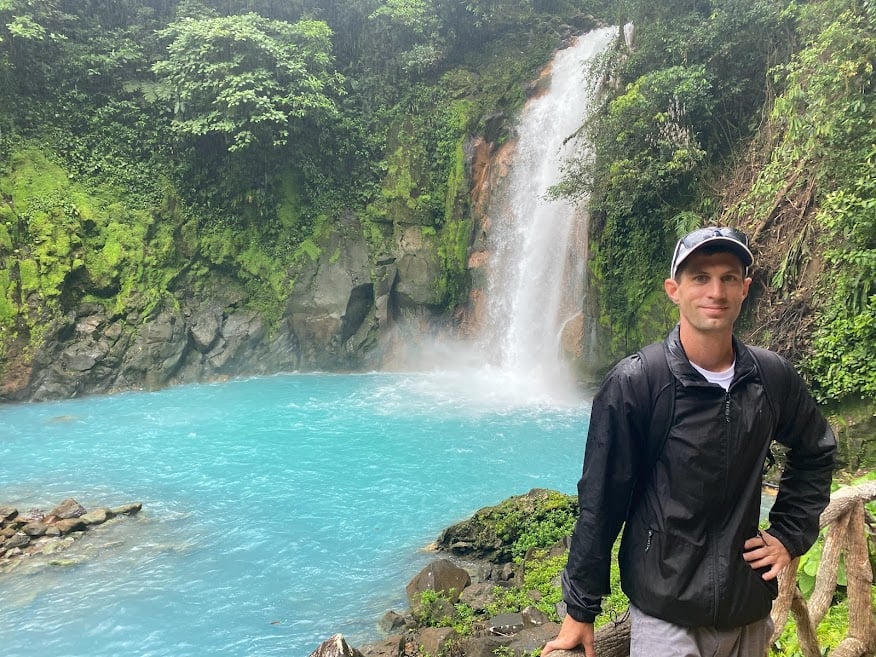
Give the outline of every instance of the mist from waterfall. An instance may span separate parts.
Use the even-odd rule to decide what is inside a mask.
[[[528,102],[517,125],[517,141],[509,173],[494,192],[487,214],[491,222],[487,242],[489,257],[486,292],[486,315],[478,341],[496,367],[532,386],[561,384],[569,375],[559,341],[564,324],[582,312],[585,279],[587,220],[586,209],[564,200],[547,198],[549,189],[560,181],[563,164],[588,146],[575,136],[590,110],[598,86],[590,73],[591,65],[617,35],[617,27],[607,27],[580,36],[572,46],[557,53],[552,64],[548,89]]]

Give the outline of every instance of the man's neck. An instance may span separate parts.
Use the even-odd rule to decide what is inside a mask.
[[[696,331],[682,323],[680,329],[679,336],[686,355],[691,362],[708,371],[719,372],[726,370],[732,366],[735,358],[732,339],[732,332],[717,332],[713,333]]]

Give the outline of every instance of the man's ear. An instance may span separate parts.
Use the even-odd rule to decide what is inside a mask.
[[[664,289],[668,297],[676,304],[678,303],[678,290],[679,284],[675,279],[671,278],[667,278],[664,282]]]
[[[743,284],[743,299],[747,298],[748,294],[749,294],[750,286],[752,282],[752,277],[745,277]]]

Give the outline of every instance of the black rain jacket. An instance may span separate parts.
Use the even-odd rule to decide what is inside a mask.
[[[783,394],[768,404],[756,364],[748,348],[734,337],[735,375],[728,391],[708,381],[693,368],[683,351],[677,326],[666,339],[669,367],[675,379],[674,419],[664,446],[654,464],[648,450],[651,397],[640,356],[632,355],[619,362],[607,376],[594,399],[586,445],[582,477],[578,483],[579,513],[563,578],[563,592],[568,612],[576,621],[591,622],[601,611],[601,597],[609,592],[611,549],[622,525],[626,521],[619,559],[622,589],[636,607],[651,616],[684,626],[738,627],[768,616],[777,593],[777,580],[767,582],[742,559],[743,543],[757,534],[760,515],[763,465],[773,439],[789,448],[777,498],[769,515],[769,533],[783,543],[793,558],[806,552],[818,536],[820,515],[829,500],[836,445],[834,435],[798,374],[784,359],[786,380],[775,386]]]

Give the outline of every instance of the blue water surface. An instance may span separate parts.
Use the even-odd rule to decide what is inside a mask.
[[[589,407],[583,394],[561,399],[541,395],[532,387],[479,374],[287,375],[47,403],[0,406],[0,504],[47,510],[69,496],[90,508],[142,501],[142,513],[97,527],[71,548],[50,558],[35,558],[0,576],[0,654],[12,657],[36,652],[63,657],[306,656],[329,636],[341,632],[353,646],[381,638],[376,623],[388,609],[406,610],[404,586],[435,555],[426,549],[442,529],[482,508],[539,486],[573,493],[581,466]]]

